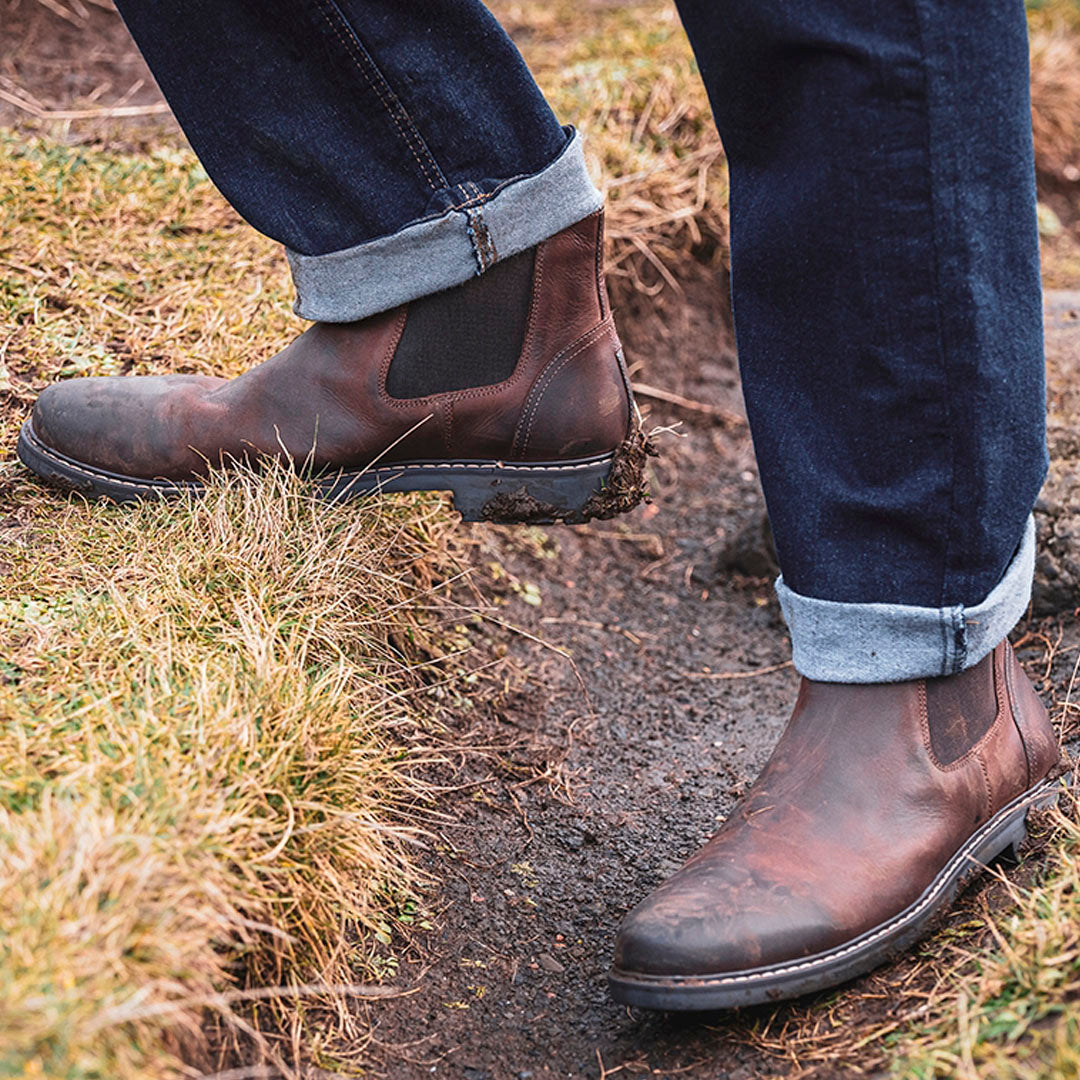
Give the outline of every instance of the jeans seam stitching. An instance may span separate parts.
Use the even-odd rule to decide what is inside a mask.
[[[498,252],[494,241],[491,235],[481,209],[477,208],[465,211],[467,230],[480,275],[487,271],[498,259]]]
[[[498,260],[498,253],[483,215],[482,207],[484,196],[475,182],[470,180],[465,182],[465,186],[472,190],[476,209],[468,211],[467,216],[469,224],[468,229],[481,274]]]
[[[957,674],[965,669],[967,657],[967,625],[964,607],[958,605],[952,609],[953,639],[954,658],[952,674]]]
[[[478,206],[490,201],[491,196],[487,195],[482,195],[475,197],[471,197],[459,203],[453,205],[450,209],[458,211],[464,211],[472,207]]]
[[[378,96],[388,116],[394,124],[420,169],[427,184],[435,191],[447,186],[445,178],[404,105],[394,92],[366,50],[361,46],[355,30],[344,17],[331,0],[315,0],[320,12],[367,82]],[[406,130],[393,106],[395,102],[412,132]],[[348,32],[347,37],[331,17],[330,11],[334,13]],[[428,163],[434,169],[436,177],[444,182],[440,185],[434,180],[428,170]],[[417,150],[417,142],[427,162],[423,160]]]
[[[944,397],[945,426],[950,454],[949,516],[946,522],[942,567],[940,606],[946,606],[946,588],[956,512],[956,445],[952,424],[952,411],[949,404],[950,379],[944,339],[944,321],[942,317],[941,289],[942,283],[942,256],[939,237],[939,216],[934,200],[932,171],[934,158],[933,143],[933,127],[930,78],[927,68],[925,34],[919,0],[915,0],[912,6],[920,50],[922,81],[926,99],[925,127],[927,172],[931,187],[928,193],[928,202],[932,227],[932,246],[934,261],[934,305],[938,342],[938,351],[945,392]]]
[[[458,189],[462,192],[463,201],[453,204],[450,209],[461,211],[473,206],[483,204],[491,199],[492,194],[482,192],[474,182],[468,181],[457,185]]]

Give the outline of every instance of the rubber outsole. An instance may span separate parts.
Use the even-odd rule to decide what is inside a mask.
[[[1058,797],[1056,781],[1043,781],[1002,809],[971,837],[914,903],[890,920],[833,949],[787,962],[749,970],[695,976],[649,975],[611,969],[608,976],[611,995],[618,1002],[647,1009],[665,1011],[714,1011],[782,1001],[840,985],[881,965],[907,949],[930,931],[937,917],[952,904],[961,888],[996,858],[1011,850],[1014,855],[1026,837],[1026,817],[1032,810],[1054,804]]]
[[[590,509],[601,495],[611,475],[614,453],[589,458],[557,462],[506,463],[498,461],[469,461],[411,462],[353,470],[341,470],[311,477],[318,493],[328,500],[353,499],[381,493],[407,491],[448,491],[463,520],[539,524],[583,522],[596,515]],[[22,463],[46,483],[94,499],[106,499],[120,503],[200,495],[204,485],[198,480],[183,481],[138,478],[110,472],[70,458],[46,445],[36,435],[28,418],[21,429],[16,451]]]

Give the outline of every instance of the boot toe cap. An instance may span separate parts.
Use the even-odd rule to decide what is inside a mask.
[[[52,449],[70,456],[73,448],[78,441],[77,433],[72,430],[72,420],[77,418],[77,395],[72,393],[73,383],[63,382],[50,385],[39,395],[32,409],[31,420],[34,436],[42,443]]]
[[[189,441],[178,428],[177,419],[208,389],[218,384],[218,380],[189,376],[99,376],[64,381],[48,386],[38,398],[31,413],[31,429],[38,443],[72,461],[119,475],[144,477],[171,476],[179,467],[191,473]]]
[[[46,447],[73,461],[104,470],[121,473],[128,471],[127,465],[131,457],[131,435],[139,420],[133,413],[143,411],[129,403],[124,409],[123,383],[134,381],[123,377],[95,377],[60,382],[48,386],[37,399],[31,415],[31,425],[35,438]]]
[[[617,936],[614,965],[618,970],[645,975],[700,976],[740,972],[799,959],[837,945],[842,936],[828,913],[811,900],[773,893],[740,897],[724,889],[712,891],[707,888],[661,890],[638,905],[625,918]]]

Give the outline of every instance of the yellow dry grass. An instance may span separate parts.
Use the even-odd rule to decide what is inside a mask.
[[[220,478],[202,501],[123,508],[87,504],[38,489],[11,458],[17,424],[36,388],[57,375],[125,370],[229,370],[270,352],[290,330],[279,254],[235,219],[189,154],[115,156],[8,138],[0,154],[0,725],[0,1075],[125,1079],[180,1074],[174,1049],[197,1052],[205,1007],[236,1028],[266,1020],[284,1038],[262,1048],[282,1060],[364,1045],[347,1004],[354,983],[370,981],[372,930],[384,940],[416,877],[409,850],[430,799],[414,770],[432,756],[422,729],[436,705],[424,687],[452,673],[461,659],[429,660],[448,648],[431,610],[451,563],[445,540],[450,517],[436,498],[389,499],[336,507],[316,502],[295,475],[282,470]],[[250,990],[272,994],[256,1011],[242,1005]]]
[[[583,131],[591,172],[606,196],[608,235],[607,271],[617,298],[625,287],[654,294],[678,283],[690,263],[724,261],[727,250],[727,167],[695,61],[673,5],[663,0],[640,0],[615,4],[582,4],[566,0],[540,5],[510,0],[493,0],[489,5],[518,43],[557,115]]]
[[[1080,182],[1080,14],[1076,26],[1071,27],[1059,21],[1051,23],[1045,28],[1034,27],[1031,34],[1032,102],[1033,125],[1038,169],[1045,176],[1051,176],[1070,183]]]
[[[927,1080],[938,1077],[960,1080],[1066,1080],[1080,1076],[1080,882],[1080,830],[1074,804],[1067,814],[1054,814],[1049,824],[1054,830],[1053,847],[1037,881],[1029,887],[1008,886],[1013,905],[1003,913],[985,917],[993,942],[986,948],[955,945],[947,949],[947,969],[929,995],[917,1023],[910,1025],[896,1040],[892,1075],[905,1080]]]
[[[540,5],[513,0],[489,0],[489,6],[514,36],[558,116],[582,129],[593,175],[606,195],[609,230],[608,267],[617,299],[624,286],[654,294],[669,286],[678,291],[679,279],[699,262],[726,263],[728,230],[726,163],[694,58],[671,0],[630,0],[624,3],[579,3],[569,0]],[[1032,109],[1038,169],[1045,182],[1073,184],[1080,179],[1080,4],[1075,0],[1044,0],[1031,8]],[[1075,288],[1080,281],[1080,236],[1046,230],[1043,256],[1051,285]],[[1072,217],[1080,216],[1080,203],[1073,197]]]

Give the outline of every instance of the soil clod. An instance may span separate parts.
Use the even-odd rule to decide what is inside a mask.
[[[587,499],[579,510],[538,500],[524,485],[512,492],[500,492],[485,503],[481,511],[481,520],[506,524],[541,524],[563,521],[569,524],[578,524],[593,520],[606,520],[627,512],[649,498],[646,476],[647,458],[658,456],[658,452],[648,435],[639,429],[620,444],[615,451],[609,476],[605,485]]]
[[[650,437],[639,428],[616,449],[609,480],[605,487],[590,497],[583,508],[581,520],[585,521],[593,519],[605,520],[630,510],[649,498],[646,475],[646,465],[649,457],[658,457],[659,453]]]
[[[554,522],[562,516],[562,512],[552,504],[539,501],[523,486],[514,492],[501,492],[490,499],[483,507],[481,513],[481,520],[495,523],[518,524],[537,524]]]

